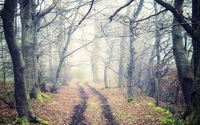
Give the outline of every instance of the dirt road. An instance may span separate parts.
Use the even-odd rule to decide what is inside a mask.
[[[36,100],[32,100],[31,104],[36,114],[41,118],[49,122],[50,125],[161,125],[160,121],[159,121],[161,114],[160,112],[154,112],[152,106],[148,104],[153,104],[152,99],[148,98],[142,96],[137,99],[137,102],[133,103],[127,103],[125,97],[126,89],[112,88],[108,89],[104,89],[102,84],[96,84],[85,82],[76,82],[68,86],[64,86],[60,88],[58,94],[46,93],[52,97],[56,101],[52,101],[41,103]]]
[[[101,106],[102,114],[101,112],[102,116],[100,117],[104,117],[106,119],[106,123],[104,124],[111,125],[118,125],[118,124],[115,120],[110,109],[110,107],[107,103],[107,99],[98,91],[94,88],[90,86],[89,86],[87,82],[83,84],[83,82],[80,86],[80,82],[77,82],[78,89],[80,94],[81,102],[77,105],[75,105],[74,109],[74,113],[72,117],[71,116],[71,121],[70,125],[84,125],[93,124],[89,122],[88,122],[84,116],[84,113],[87,107],[88,95],[92,96],[95,95],[100,100],[101,104],[98,106]],[[85,91],[86,88],[86,93]]]

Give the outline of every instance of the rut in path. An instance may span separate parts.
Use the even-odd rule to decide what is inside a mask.
[[[77,82],[77,84],[80,94],[80,98],[82,99],[80,104],[76,105],[74,108],[74,113],[72,117],[71,116],[72,121],[71,121],[70,125],[86,125],[88,124],[84,123],[83,122],[85,119],[84,115],[83,115],[85,111],[86,107],[86,102],[87,104],[88,97],[83,88],[84,87],[82,87],[78,84],[81,82]]]
[[[101,101],[102,105],[102,112],[104,116],[107,120],[107,125],[119,125],[115,120],[115,119],[112,114],[110,108],[110,107],[107,103],[107,99],[98,91],[94,88],[88,85],[87,81],[85,84],[89,87],[90,90],[94,92],[94,94],[98,95],[98,97]]]

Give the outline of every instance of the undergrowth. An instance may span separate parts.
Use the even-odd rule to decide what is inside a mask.
[[[185,125],[185,123],[181,120],[173,117],[173,116],[169,109],[167,110],[161,107],[157,106],[156,107],[153,103],[149,102],[148,105],[151,106],[155,114],[156,113],[160,113],[160,117],[159,118],[160,122],[164,123],[162,124],[165,125]]]

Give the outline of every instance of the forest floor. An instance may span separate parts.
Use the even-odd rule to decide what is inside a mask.
[[[95,84],[87,82],[80,82],[76,81],[78,82],[74,82],[68,86],[61,86],[58,94],[46,93],[48,95],[52,97],[54,101],[46,101],[42,103],[37,100],[32,99],[31,104],[34,110],[36,115],[45,120],[49,122],[50,125],[159,125],[175,123],[176,121],[169,111],[160,107],[156,107],[154,104],[154,99],[152,98],[140,95],[137,95],[133,102],[127,103],[127,97],[125,88],[117,88],[117,87],[106,89],[104,88],[103,84]],[[17,112],[13,109],[9,109],[7,105],[0,101],[0,125],[2,119],[6,119],[16,117]]]

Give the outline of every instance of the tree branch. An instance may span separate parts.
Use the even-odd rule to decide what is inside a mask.
[[[140,22],[148,19],[154,16],[160,15],[159,14],[164,12],[168,10],[166,9],[165,9],[161,11],[155,14],[154,14],[142,19],[134,21],[132,23],[136,22]]]
[[[90,7],[87,13],[86,14],[78,24],[78,27],[82,22],[87,16],[90,12],[94,3],[94,0],[92,0]]]
[[[189,35],[197,41],[200,41],[200,37],[199,36],[194,34],[194,30],[192,30],[192,28],[186,20],[183,15],[182,12],[179,11],[171,5],[161,0],[155,0],[157,3],[164,7],[168,10],[172,12],[170,13],[174,13],[173,14],[177,19],[177,20],[186,31]]]
[[[65,58],[71,55],[75,52],[79,50],[92,43],[95,39],[95,37],[92,41],[76,49],[65,56],[63,57]]]
[[[120,11],[124,8],[130,5],[134,0],[130,0],[129,2],[117,9],[114,13],[114,14],[109,17],[111,23],[113,17]]]
[[[41,18],[47,14],[55,7],[59,0],[53,0],[52,4],[46,9],[40,13],[37,14],[36,17],[35,21],[38,22],[40,19]]]

